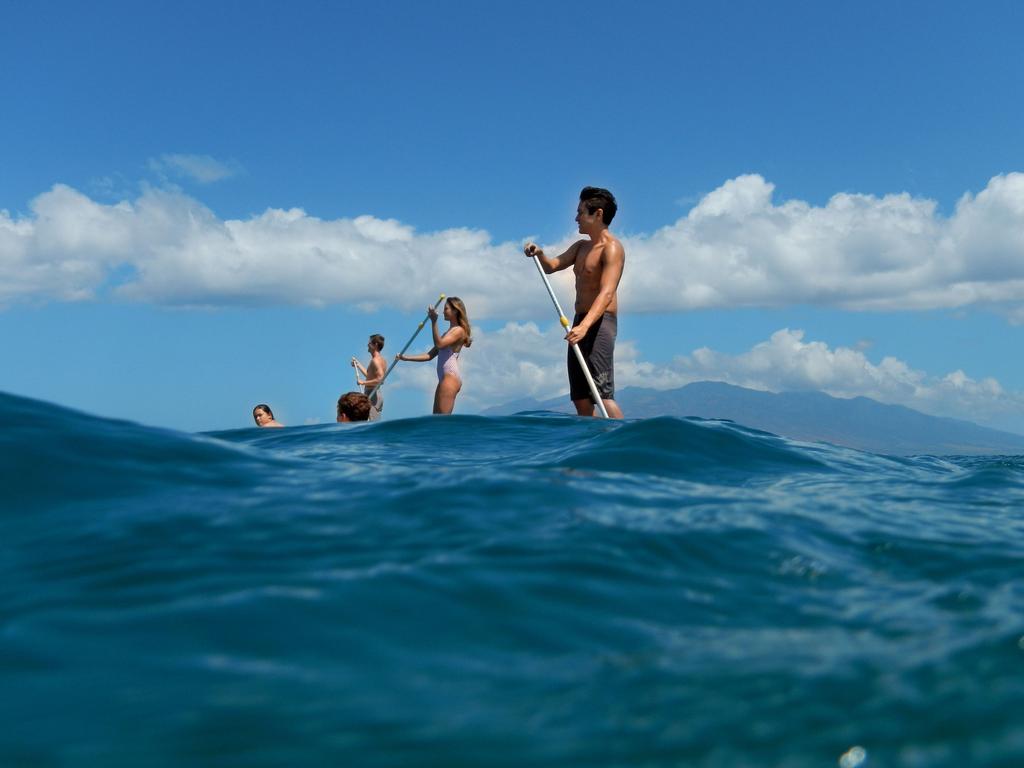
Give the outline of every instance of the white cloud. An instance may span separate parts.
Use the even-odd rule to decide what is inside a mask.
[[[168,176],[189,178],[201,184],[209,184],[239,174],[240,170],[239,164],[232,162],[226,163],[218,160],[208,155],[184,154],[165,154],[149,161],[150,169],[165,178]]]
[[[648,311],[745,306],[778,306],[796,303],[825,305],[848,309],[927,309],[1023,301],[1024,293],[1024,173],[994,177],[980,194],[962,196],[951,218],[939,217],[935,202],[902,194],[879,197],[844,193],[835,195],[823,208],[794,200],[777,205],[772,202],[773,186],[759,176],[749,175],[730,180],[708,195],[681,220],[653,234],[634,238],[626,247],[633,255],[626,285],[631,296]]]
[[[325,221],[296,210],[270,209],[248,220],[221,220],[194,199],[175,190],[147,189],[135,200],[106,206],[67,186],[58,185],[31,202],[31,216],[18,218],[0,210],[0,303],[22,298],[84,299],[102,294],[113,270],[120,268],[115,296],[170,305],[294,304],[319,306],[342,303],[417,309],[441,292],[463,297],[475,317],[513,316],[543,311],[547,299],[518,244],[492,244],[486,231],[459,229],[420,234],[400,222],[367,216]],[[557,279],[565,293],[566,274]]]
[[[0,211],[0,303],[20,298],[52,298],[67,300],[90,298],[114,268],[131,255],[133,210],[131,204],[102,205],[67,187],[59,186],[32,202],[33,218],[13,219],[7,211]]]
[[[198,201],[176,190],[146,189],[137,199],[106,206],[69,187],[58,185],[32,201],[30,215],[18,218],[0,210],[0,300],[91,298],[110,290],[111,273],[117,270],[116,295],[140,301],[185,305],[350,303],[407,310],[423,305],[436,291],[463,296],[478,318],[523,319],[551,311],[532,268],[521,254],[519,243],[495,243],[485,230],[463,228],[421,233],[398,221],[365,216],[322,221],[298,209],[269,209],[246,220],[221,220]],[[720,307],[814,304],[853,310],[895,310],[995,306],[1013,320],[1024,318],[1024,173],[994,177],[980,194],[963,196],[950,218],[938,215],[935,202],[900,194],[881,197],[843,193],[818,207],[796,200],[774,204],[772,185],[756,174],[734,178],[704,197],[684,218],[654,233],[625,237],[627,260],[620,301],[625,312],[673,311]],[[564,273],[555,277],[564,300],[571,295],[571,276]]]

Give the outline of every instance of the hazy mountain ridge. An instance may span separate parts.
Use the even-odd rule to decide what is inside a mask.
[[[629,386],[617,393],[617,400],[628,418],[644,418],[661,415],[729,419],[750,427],[805,441],[822,441],[873,452],[902,455],[923,454],[947,455],[1024,453],[1024,436],[985,427],[963,420],[931,416],[904,406],[889,405],[864,397],[849,399],[836,398],[820,392],[793,392],[775,393],[753,390],[720,382],[695,382],[674,390],[656,390]],[[548,410],[571,413],[574,409],[567,395],[542,401],[524,398],[482,411],[486,415],[503,415],[528,410]]]

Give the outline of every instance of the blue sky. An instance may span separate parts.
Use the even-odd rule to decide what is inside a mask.
[[[331,420],[334,400],[352,381],[347,361],[374,331],[388,336],[387,354],[397,351],[440,291],[464,296],[479,336],[465,357],[467,382],[456,409],[468,412],[524,395],[553,396],[566,390],[558,330],[533,266],[515,251],[526,237],[553,245],[571,243],[576,196],[585,183],[610,187],[622,205],[613,227],[627,245],[616,377],[623,384],[669,387],[708,377],[772,390],[814,388],[842,396],[860,395],[1024,432],[1024,170],[1021,39],[1024,8],[1008,1],[959,6],[929,3],[601,3],[291,3],[0,3],[0,65],[6,74],[0,117],[0,388],[111,416],[191,430],[247,426],[252,403],[266,400],[287,424]],[[389,416],[428,411],[434,378],[429,366],[402,365],[388,384]]]

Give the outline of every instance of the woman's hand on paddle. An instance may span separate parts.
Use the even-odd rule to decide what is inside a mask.
[[[432,323],[436,321],[438,317],[438,313],[434,307],[427,307],[427,313],[429,318]]]

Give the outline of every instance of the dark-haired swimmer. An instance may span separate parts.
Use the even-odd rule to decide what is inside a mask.
[[[443,313],[444,319],[449,321],[449,327],[443,335],[439,334],[437,324],[438,314],[432,306],[427,311],[431,321],[434,346],[429,352],[416,355],[397,355],[395,359],[414,362],[425,362],[437,358],[438,385],[435,391],[433,410],[434,414],[452,414],[456,397],[461,389],[462,381],[459,360],[462,349],[472,345],[471,328],[465,305],[458,297],[449,297],[444,304]]]
[[[380,386],[387,369],[387,362],[381,354],[384,347],[384,337],[380,334],[374,334],[369,337],[367,350],[371,355],[371,359],[366,368],[353,356],[351,364],[364,379],[356,379],[357,385],[364,387],[364,393],[368,395],[372,392],[371,403],[379,414],[383,409],[383,394]]]
[[[371,413],[371,405],[370,400],[365,394],[357,392],[349,392],[342,395],[337,402],[337,422],[349,422],[368,421]]]
[[[624,248],[608,228],[618,208],[615,199],[609,190],[586,186],[581,192],[575,220],[580,233],[588,236],[590,240],[579,240],[557,257],[549,258],[535,243],[527,243],[523,249],[527,257],[537,256],[545,273],[549,274],[573,266],[576,287],[575,314],[572,326],[565,337],[570,344],[577,343],[589,368],[600,396],[610,417],[621,419],[624,415],[614,399],[614,347],[617,330],[617,288],[624,268]],[[595,404],[584,374],[571,348],[566,351],[571,398],[579,415],[593,416]]]
[[[259,404],[253,408],[253,417],[255,422],[258,427],[275,428],[283,427],[284,425],[276,421],[270,407],[266,404]]]

